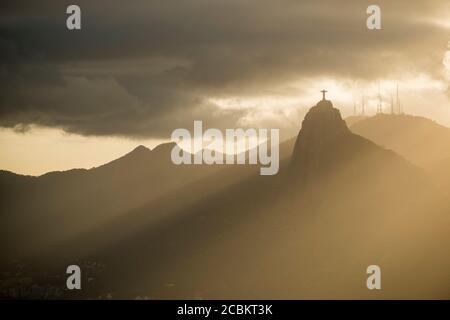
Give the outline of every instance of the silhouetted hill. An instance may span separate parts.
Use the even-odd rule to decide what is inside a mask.
[[[331,167],[330,163],[339,160],[334,157],[340,154],[337,149],[344,146],[344,144],[340,145],[340,139],[350,139],[351,134],[345,123],[342,119],[338,110],[333,107],[331,102],[327,100],[322,100],[316,106],[312,107],[302,122],[302,126],[297,138],[293,152],[291,164],[293,174],[300,180],[305,180],[310,176],[314,177],[319,173],[327,168]]]
[[[350,116],[344,119],[344,120],[349,128],[350,127],[360,121],[369,118],[369,116],[360,115],[356,115],[354,116]]]
[[[11,254],[18,255],[44,247],[78,233],[95,225],[161,196],[167,192],[188,184],[220,169],[214,166],[175,166],[169,156],[174,143],[159,145],[153,150],[140,146],[122,157],[104,165],[89,170],[77,169],[59,172],[51,172],[38,177],[22,176],[4,171],[0,173],[0,187],[4,221],[2,225],[4,241],[15,241],[17,245]],[[2,257],[7,257],[6,250]],[[23,241],[23,246],[19,245]]]
[[[411,166],[405,161],[392,152],[381,148],[374,143],[362,137],[351,132],[342,118],[338,109],[334,108],[331,102],[327,100],[322,100],[316,106],[312,107],[304,119],[295,146],[291,162],[292,174],[297,180],[304,181],[310,179],[320,179],[322,175],[338,174],[342,170],[351,170],[355,176],[367,170],[391,170],[385,168],[386,163],[389,163],[390,167],[394,166],[401,170],[409,170]]]
[[[331,102],[321,102],[307,114],[297,140],[292,161],[283,163],[277,176],[259,176],[256,170],[246,178],[217,189],[217,181],[234,176],[241,176],[243,171],[224,170],[165,195],[61,245],[61,250],[54,251],[50,256],[69,259],[80,258],[103,262],[108,266],[102,276],[83,290],[83,295],[95,297],[114,291],[117,297],[131,298],[140,295],[156,298],[387,298],[447,297],[444,284],[449,278],[450,259],[442,256],[450,243],[449,235],[448,201],[425,182],[421,171],[400,157],[350,132]],[[372,264],[381,265],[383,272],[383,280],[387,289],[376,293],[365,289],[366,267]],[[417,279],[413,288],[410,284],[411,279]]]
[[[410,161],[415,164],[422,167],[430,167],[442,160],[450,157],[450,128],[442,126],[431,120],[421,117],[402,114],[403,115],[379,114],[378,115],[365,119],[354,124],[350,127],[351,131],[362,136],[403,156]]]
[[[53,247],[59,243],[108,221],[113,218],[158,199],[169,193],[174,193],[178,199],[192,195],[192,200],[210,193],[239,180],[243,179],[259,170],[259,166],[191,165],[173,165],[170,155],[175,143],[163,143],[152,150],[140,145],[127,154],[104,165],[90,169],[75,169],[57,172],[50,172],[39,177],[23,176],[0,170],[0,183],[2,211],[2,244],[15,242],[15,246],[5,246],[2,257],[7,260]],[[198,189],[196,195],[192,188],[184,190],[182,196],[178,190],[202,180],[209,176],[209,187]],[[280,145],[281,160],[291,155],[292,140]],[[170,206],[182,201],[175,200]]]
[[[113,167],[111,166],[129,165],[134,163],[132,162],[135,162],[140,165],[146,161],[150,161],[154,153],[152,150],[144,146],[140,145],[141,146],[138,146],[130,152],[119,158],[97,168]]]

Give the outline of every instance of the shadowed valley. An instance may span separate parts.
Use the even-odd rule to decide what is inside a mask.
[[[350,130],[330,101],[322,100],[307,113],[296,141],[290,140],[281,145],[281,169],[277,176],[260,176],[254,166],[170,166],[170,152],[151,151],[140,148],[127,157],[137,159],[141,152],[150,155],[137,162],[155,168],[145,177],[139,170],[133,178],[126,172],[141,167],[136,163],[125,163],[127,156],[98,169],[64,174],[65,180],[76,181],[85,175],[93,175],[93,180],[84,180],[82,185],[71,185],[73,195],[84,191],[88,194],[70,200],[77,206],[57,210],[62,221],[66,215],[77,214],[81,221],[63,228],[74,228],[69,236],[60,236],[54,245],[42,244],[43,252],[29,258],[37,268],[62,270],[68,261],[82,259],[101,261],[106,266],[103,272],[80,292],[67,292],[67,297],[99,297],[108,292],[119,298],[146,296],[153,298],[291,298],[447,298],[450,261],[443,255],[450,243],[449,229],[450,225],[448,194],[431,179],[426,172],[393,151],[385,149]],[[383,269],[383,290],[376,292],[366,289],[366,267],[374,263]],[[15,180],[17,190],[23,192],[26,179],[45,179],[41,178],[19,177]],[[52,181],[50,185],[54,196],[62,185]],[[46,214],[29,209],[21,215]],[[91,202],[75,203],[76,199],[88,199],[92,193]],[[53,212],[44,221],[55,224]],[[123,198],[131,203],[108,203]],[[104,185],[91,190],[101,180]],[[35,199],[32,207],[37,207],[39,199]],[[142,179],[140,184],[134,184],[134,179]],[[19,204],[10,204],[16,211]],[[40,233],[44,227],[35,225]],[[108,174],[95,170],[110,170]],[[111,213],[110,205],[118,211]]]

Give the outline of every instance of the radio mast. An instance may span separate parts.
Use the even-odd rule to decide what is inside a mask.
[[[382,100],[381,93],[380,82],[378,82],[378,103],[377,114],[383,113],[382,112]]]
[[[404,113],[402,112],[399,98],[399,86],[397,82],[396,94],[397,106],[397,110],[399,114],[400,114]]]

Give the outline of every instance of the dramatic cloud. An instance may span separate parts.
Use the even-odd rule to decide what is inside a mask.
[[[382,78],[405,78],[425,74],[432,79],[446,82],[442,62],[450,35],[448,23],[450,6],[447,0],[400,1],[379,1],[382,11],[382,31],[369,31],[366,27],[366,8],[371,3],[364,1],[227,0],[133,1],[133,5],[118,1],[77,1],[82,10],[82,31],[67,31],[65,24],[65,8],[71,3],[63,1],[15,2],[0,5],[0,126],[25,130],[29,124],[39,124],[85,135],[118,135],[122,136],[167,138],[175,127],[191,127],[194,119],[202,119],[208,126],[224,127],[260,125],[296,128],[293,116],[301,116],[303,110],[295,109],[283,110],[268,103],[250,107],[225,106],[219,102],[241,97],[251,99],[262,96],[289,97],[308,92],[308,80],[321,78],[367,83]]]

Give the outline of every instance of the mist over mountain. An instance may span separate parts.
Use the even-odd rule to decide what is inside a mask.
[[[450,128],[445,127],[433,121],[423,117],[401,114],[377,114],[377,115],[363,119],[354,123],[350,127],[351,131],[373,141],[377,144],[392,150],[401,155],[413,163],[424,168],[429,168],[443,160],[450,157]]]
[[[3,223],[1,224],[3,252],[0,260],[8,261],[29,256],[42,250],[46,250],[102,224],[106,223],[111,219],[172,193],[177,194],[177,198],[183,198],[178,194],[179,190],[200,181],[199,186],[207,176],[210,182],[207,188],[201,188],[196,195],[192,189],[184,189],[183,192],[195,199],[220,189],[235,181],[240,180],[258,171],[258,165],[235,166],[221,165],[173,165],[170,154],[176,143],[166,143],[157,146],[152,150],[140,145],[127,154],[104,165],[90,169],[76,169],[58,172],[50,172],[38,177],[18,175],[7,171],[0,171],[0,183]],[[281,161],[292,153],[292,141],[280,144]],[[175,200],[175,204],[184,202]]]
[[[14,242],[15,246],[5,246],[2,259],[11,255],[17,257],[47,247],[93,226],[159,197],[169,191],[190,183],[220,169],[212,166],[176,166],[170,160],[170,153],[175,143],[168,143],[157,146],[153,151],[141,145],[122,157],[104,165],[89,170],[77,169],[60,172],[51,172],[38,177],[22,176],[4,171],[0,172],[0,182],[2,209],[2,230],[3,244]]]
[[[0,268],[0,300],[95,299],[186,299],[181,317],[200,318],[220,313],[214,307],[196,308],[193,300],[350,299],[450,299],[450,0],[345,1],[235,0],[133,1],[131,6],[121,1],[16,1],[2,1],[0,13]],[[371,282],[381,270],[381,289],[370,287]],[[81,270],[81,288],[71,288],[71,279],[76,281]]]
[[[346,123],[348,127],[350,127],[354,124],[360,121],[368,118],[370,116],[360,115],[354,115],[352,116],[346,117],[344,120]]]
[[[138,296],[157,298],[394,298],[445,297],[450,263],[441,253],[450,245],[448,207],[445,195],[430,183],[421,170],[393,152],[385,149],[351,132],[330,101],[321,101],[311,109],[305,118],[294,147],[292,158],[282,162],[279,175],[273,176],[259,176],[256,169],[252,172],[245,166],[228,167],[166,193],[162,196],[121,214],[80,234],[59,243],[34,259],[33,263],[57,270],[76,258],[103,262],[108,267],[94,282],[86,285],[82,293],[69,293],[67,297],[98,297],[113,291],[116,297],[131,298]],[[365,289],[366,267],[373,264],[381,265],[388,288],[376,294]],[[283,152],[289,152],[293,145],[292,139],[283,145]],[[408,283],[418,274],[422,275],[413,288]]]

